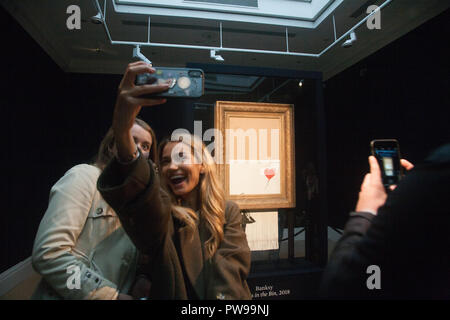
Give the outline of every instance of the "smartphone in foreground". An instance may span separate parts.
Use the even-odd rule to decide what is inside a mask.
[[[371,148],[371,153],[377,160],[381,171],[383,184],[387,190],[390,185],[394,185],[398,183],[403,176],[403,169],[400,163],[401,158],[399,144],[397,140],[393,139],[379,139],[375,140],[372,140],[370,144]]]
[[[136,85],[155,84],[163,84],[167,82],[169,83],[169,88],[167,91],[156,94],[148,95],[144,96],[147,98],[155,97],[162,98],[196,98],[201,97],[204,93],[204,73],[202,69],[179,68],[173,68],[157,67],[155,73],[137,74],[135,83]]]

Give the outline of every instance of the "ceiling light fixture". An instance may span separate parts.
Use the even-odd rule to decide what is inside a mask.
[[[103,24],[103,18],[101,12],[98,12],[96,15],[91,17],[90,20],[93,24]]]
[[[303,86],[304,79],[303,81],[303,79],[299,81],[298,86],[301,87]]]
[[[107,28],[105,18],[104,20],[103,16],[100,5],[99,6],[98,0],[92,0],[94,6],[97,12],[97,14],[91,17],[90,18],[91,23],[99,25],[102,24],[106,25],[105,26],[105,28]],[[106,15],[106,11],[105,11],[105,17]],[[105,9],[106,10],[106,6],[105,8]],[[106,5],[106,3],[104,4]]]
[[[352,46],[354,42],[356,42],[357,39],[355,31],[352,31],[350,34],[350,39],[346,40],[342,45],[342,47],[347,48],[351,47]]]
[[[140,50],[140,46],[138,45],[134,48],[133,49],[133,58],[141,60],[149,64],[152,64],[152,62],[142,54]]]
[[[217,60],[215,61],[220,61],[220,62],[224,61],[224,59],[221,55],[217,55],[216,52],[216,50],[212,49],[211,51],[210,49],[210,56],[211,58]]]

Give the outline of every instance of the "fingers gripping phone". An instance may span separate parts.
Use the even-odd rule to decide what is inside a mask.
[[[389,186],[397,184],[403,176],[403,169],[400,163],[401,158],[399,144],[397,140],[393,139],[377,139],[370,142],[371,150],[371,154],[377,159],[381,172],[383,184],[387,190]]]
[[[161,67],[156,69],[155,73],[137,74],[135,83],[136,85],[155,84],[163,84],[167,82],[169,83],[169,88],[167,91],[156,94],[143,96],[147,98],[155,97],[174,98],[196,98],[201,97],[204,93],[204,72],[200,69],[178,68],[167,68]]]

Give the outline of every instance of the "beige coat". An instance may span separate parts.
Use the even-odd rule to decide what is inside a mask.
[[[81,164],[70,169],[52,188],[50,194],[49,206],[41,222],[35,239],[32,257],[33,268],[44,277],[31,299],[116,299],[119,292],[127,293],[133,282],[136,269],[137,255],[137,250],[124,231],[115,212],[105,201],[97,190],[96,186],[97,180],[101,172],[96,166]]]

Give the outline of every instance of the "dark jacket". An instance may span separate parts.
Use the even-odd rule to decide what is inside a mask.
[[[148,254],[150,262],[149,271],[152,283],[150,298],[158,299],[250,299],[251,295],[246,282],[250,267],[250,253],[245,234],[241,226],[241,214],[237,205],[232,202],[226,202],[224,233],[224,237],[218,249],[212,258],[206,260],[204,242],[207,238],[206,231],[201,221],[197,231],[191,237],[172,214],[169,196],[160,186],[159,178],[152,165],[144,159],[140,158],[128,166],[123,166],[114,160],[105,168],[98,181],[98,188],[104,198],[116,211],[125,230],[141,253]]]
[[[344,234],[335,247],[323,276],[321,291],[322,297],[335,298],[370,298],[393,299],[450,299],[450,144],[436,151],[421,165],[417,166],[407,174],[394,191],[390,193],[384,206],[379,209],[377,216],[362,212],[352,213],[345,227]],[[367,269],[371,264],[380,267],[380,279],[381,289],[368,289],[367,281],[375,272]]]

